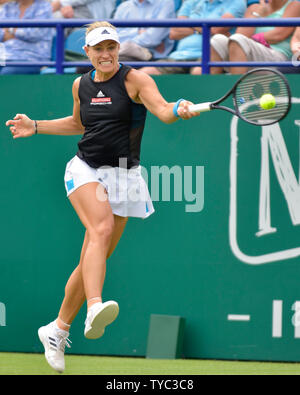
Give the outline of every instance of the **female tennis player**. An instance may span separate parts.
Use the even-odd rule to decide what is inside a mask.
[[[65,287],[65,295],[57,319],[49,324],[40,328],[38,334],[45,349],[45,357],[52,368],[59,372],[63,372],[65,367],[64,356],[65,346],[70,347],[68,337],[71,324],[86,299],[87,313],[84,334],[88,339],[96,339],[103,335],[105,327],[116,319],[119,309],[117,302],[113,301],[103,302],[101,296],[106,270],[106,260],[113,252],[124,230],[128,217],[137,217],[146,218],[154,211],[147,187],[141,175],[140,162],[140,147],[147,109],[166,124],[174,122],[179,118],[187,119],[200,114],[188,111],[191,102],[181,99],[174,103],[167,103],[160,93],[153,79],[147,74],[118,63],[119,41],[115,27],[107,22],[95,22],[87,28],[84,49],[95,69],[75,80],[72,89],[74,102],[72,115],[60,119],[35,121],[23,114],[16,114],[13,120],[6,121],[14,139],[39,134],[68,135],[84,134],[78,144],[77,155],[66,165],[65,184],[68,197],[86,230],[79,264],[71,275]]]

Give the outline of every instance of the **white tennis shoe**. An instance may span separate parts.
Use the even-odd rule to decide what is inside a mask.
[[[113,301],[109,301],[104,303],[99,302],[94,304],[90,307],[88,311],[87,316],[85,323],[85,327],[84,334],[86,338],[91,339],[97,339],[104,335],[105,327],[111,323],[117,318],[119,311],[119,307],[117,302]]]
[[[55,370],[61,374],[65,369],[65,363],[64,354],[66,345],[68,348],[72,347],[68,344],[72,342],[68,339],[69,332],[57,328],[55,321],[54,321],[49,324],[38,329],[38,334],[39,338],[43,345],[45,350],[45,357],[49,365]]]

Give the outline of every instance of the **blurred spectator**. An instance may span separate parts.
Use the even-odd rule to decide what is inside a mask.
[[[118,28],[119,37],[121,42],[119,56],[120,61],[124,61],[139,60],[144,61],[152,59],[159,59],[168,56],[173,47],[174,43],[169,37],[170,28],[158,28],[154,27],[144,28],[135,28],[126,27],[124,28]],[[143,19],[147,20],[152,19],[163,19],[176,18],[175,7],[174,0],[129,0],[120,4],[115,12],[114,19],[126,20],[129,19]]]
[[[300,26],[298,26],[295,31],[291,40],[291,49],[293,53],[293,56],[296,61],[300,61]]]
[[[289,74],[300,73],[300,26],[298,26],[295,30],[293,35],[291,39],[290,45],[292,53],[293,54],[291,60],[294,66],[290,67],[278,67],[278,70],[282,72],[283,73]]]
[[[291,49],[293,54],[292,59],[293,65],[292,69],[289,70],[288,73],[300,73],[300,26],[298,26],[295,31],[292,37],[291,42]]]
[[[184,20],[187,19],[210,18],[229,18],[242,17],[246,8],[245,2],[240,0],[185,0],[178,12],[178,19]],[[200,60],[202,56],[202,27],[197,27],[193,28],[187,27],[175,27],[171,29],[170,34],[171,39],[179,40],[176,50],[170,54],[166,61],[185,61]],[[142,70],[149,74],[182,73],[188,73],[197,74],[202,71],[200,68],[196,68],[178,67],[145,67]],[[211,27],[211,34],[213,35],[218,33],[229,34],[230,28],[228,27]]]
[[[68,18],[91,19],[102,20],[111,18],[114,11],[115,10],[116,0],[52,0],[52,8],[55,18]]]
[[[229,38],[223,35],[216,35],[211,40],[211,61],[230,61],[234,62],[253,61],[270,61],[279,62],[291,59],[292,55],[290,47],[290,39],[295,27],[280,26],[276,27],[262,26],[264,27],[242,27],[238,28],[236,33]],[[260,4],[253,4],[248,7],[245,14],[245,18],[258,18],[263,17],[272,19],[296,17],[300,17],[300,2],[287,0],[269,0],[268,4],[265,0],[260,0]],[[248,69],[248,67],[232,67],[228,70],[233,74],[244,74]],[[225,70],[221,68],[211,68],[211,74],[221,73]]]
[[[40,61],[49,61],[51,56],[52,28],[2,28],[0,31],[0,41],[3,43],[2,48],[5,53],[5,61]],[[52,15],[51,4],[46,0],[19,0],[5,3],[0,10],[0,20],[19,19],[49,19]],[[40,72],[40,67],[25,66],[21,67],[5,66],[0,68],[0,74],[35,74]]]

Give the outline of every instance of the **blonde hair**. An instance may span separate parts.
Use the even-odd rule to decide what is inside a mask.
[[[86,31],[85,36],[93,30],[100,27],[108,27],[113,29],[116,30],[116,27],[109,23],[110,22],[104,21],[98,21],[91,24],[89,24],[85,27],[87,27]]]

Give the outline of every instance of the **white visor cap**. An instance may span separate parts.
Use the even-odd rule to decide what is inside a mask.
[[[105,40],[112,40],[118,43],[120,43],[118,35],[115,29],[108,27],[99,27],[95,29],[94,29],[90,32],[87,35],[85,39],[85,44],[88,46],[92,46],[96,45]]]

